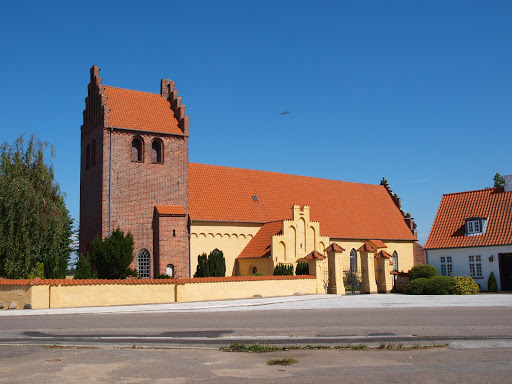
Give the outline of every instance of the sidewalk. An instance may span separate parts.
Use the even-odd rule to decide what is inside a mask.
[[[280,310],[321,309],[377,308],[452,307],[491,307],[500,306],[512,307],[512,294],[483,294],[462,296],[450,295],[435,296],[429,295],[377,294],[371,295],[348,295],[344,296],[330,295],[310,295],[264,298],[257,298],[216,301],[123,306],[95,307],[67,308],[27,310],[0,310],[0,317],[7,316],[56,315],[68,314],[127,313],[160,312],[192,312],[199,311],[204,312],[227,311]]]

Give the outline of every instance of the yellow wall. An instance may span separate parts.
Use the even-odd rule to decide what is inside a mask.
[[[234,276],[238,275],[236,268],[236,258],[258,231],[261,225],[252,223],[221,223],[199,222],[193,222],[191,227],[190,254],[191,278],[194,274],[197,267],[197,259],[200,254],[204,253],[208,254],[216,248],[223,252],[226,263],[226,276]]]
[[[320,223],[310,221],[310,208],[306,206],[301,210],[299,205],[294,205],[292,209],[292,219],[283,221],[283,227],[282,234],[273,236],[271,242],[271,252],[272,258],[276,263],[291,264],[295,265],[299,259],[302,259],[311,252],[315,250],[325,255],[324,249],[328,247],[330,238],[320,235]]]
[[[252,275],[253,268],[256,267],[259,274],[263,274],[269,276],[273,275],[274,268],[274,264],[272,260],[268,258],[262,259],[264,258],[250,258],[246,259],[238,259],[238,273],[243,276],[248,276]]]
[[[31,303],[31,287],[26,285],[24,286],[8,285],[0,286],[0,301],[6,310],[12,301],[16,302],[18,309],[22,309],[25,304]]]
[[[413,247],[413,241],[386,240],[382,240],[387,246],[387,248],[381,248],[392,256],[394,251],[396,251],[398,255],[398,270],[401,272],[407,272],[414,266]],[[349,269],[350,267],[350,251],[353,249],[358,250],[368,239],[331,239],[331,242],[336,242],[346,250],[342,254],[342,263],[344,268]],[[361,268],[361,262],[360,253],[357,251],[357,256],[358,260],[357,264],[359,271]],[[390,270],[394,270],[392,266]],[[380,248],[376,251],[382,250]]]
[[[316,280],[311,278],[305,279],[281,280],[268,280],[229,282],[199,283],[189,283],[177,286],[177,302],[183,302],[216,300],[246,298],[250,298],[257,294],[265,297],[294,295],[294,293],[311,294],[316,293]]]

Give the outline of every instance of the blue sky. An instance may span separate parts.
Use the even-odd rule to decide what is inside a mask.
[[[512,2],[508,1],[284,1],[238,1],[230,1],[16,2],[3,3],[0,18],[0,43],[2,83],[0,90],[0,118],[1,142],[11,142],[22,133],[32,133],[56,146],[54,169],[72,216],[79,219],[80,128],[91,65],[99,65],[104,84],[158,93],[160,78],[174,79],[190,116],[190,161],[376,184],[385,176],[393,189],[402,199],[403,208],[417,219],[420,244],[425,242],[443,193],[491,187],[494,173],[512,174],[511,148],[512,98]]]

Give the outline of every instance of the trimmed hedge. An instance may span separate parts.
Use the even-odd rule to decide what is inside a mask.
[[[434,267],[430,265],[424,265],[420,264],[420,265],[413,266],[409,273],[410,282],[411,281],[412,281],[419,278],[427,278],[427,279],[438,275],[437,269]]]
[[[457,295],[465,295],[476,294],[480,292],[479,286],[471,277],[465,276],[458,276],[453,278],[453,285],[451,291],[452,294]]]
[[[446,295],[450,294],[453,284],[453,278],[448,276],[435,276],[429,279],[428,279],[424,290],[424,294],[433,295]]]
[[[410,281],[404,289],[404,293],[406,294],[415,295],[420,295],[424,293],[425,287],[429,280],[430,279],[424,278],[417,278],[417,279]]]

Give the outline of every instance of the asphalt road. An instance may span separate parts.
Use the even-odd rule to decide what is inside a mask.
[[[184,347],[206,347],[217,348],[232,342],[286,344],[329,344],[364,343],[370,345],[376,345],[382,342],[429,345],[437,345],[455,341],[489,341],[498,340],[512,342],[512,307],[497,307],[383,308],[353,308],[313,310],[274,310],[211,312],[181,312],[85,314],[0,317],[0,344],[87,345],[133,346]]]

